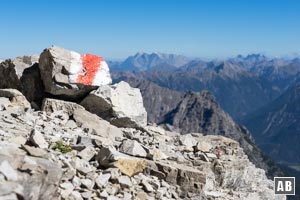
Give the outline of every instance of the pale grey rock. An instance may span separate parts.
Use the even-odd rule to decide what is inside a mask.
[[[92,189],[95,183],[91,180],[89,179],[81,179],[81,183],[85,188]]]
[[[30,139],[29,137],[30,142],[32,142],[36,147],[43,148],[48,148],[49,145],[45,139],[43,135],[44,134],[41,134],[38,130],[34,129],[33,129],[30,135]]]
[[[121,199],[115,196],[109,196],[108,195],[107,200],[121,200]]]
[[[19,91],[15,89],[0,89],[0,97],[4,97],[9,99],[12,104],[15,105],[21,106],[25,108],[31,108],[31,106],[30,104],[24,95]]]
[[[60,186],[60,187],[67,190],[72,191],[74,190],[74,187],[72,183],[68,182],[63,182],[65,183],[61,183]]]
[[[18,175],[17,171],[15,171],[7,160],[5,160],[1,162],[0,167],[0,173],[1,173],[5,176],[8,181],[18,181]]]
[[[94,148],[90,146],[89,146],[85,148],[78,153],[78,156],[87,161],[90,161],[96,154],[96,152]]]
[[[102,119],[96,115],[92,114],[85,110],[79,109],[78,109],[74,111],[74,113],[73,117],[79,127],[86,128],[90,130],[94,134],[100,136],[104,138],[108,138],[114,141],[116,137],[123,137],[123,132],[118,128],[112,125],[108,122]]]
[[[192,147],[196,145],[197,144],[197,140],[190,134],[188,134],[180,136],[179,140],[181,145],[183,145],[187,147]]]
[[[70,200],[83,200],[82,196],[81,196],[80,192],[76,191],[72,191],[68,197]]]
[[[45,98],[42,103],[42,105],[41,110],[46,112],[50,113],[58,111],[64,111],[70,116],[72,116],[73,115],[75,110],[79,109],[83,109],[84,111],[84,108],[80,105],[73,102],[66,101],[55,99]]]
[[[147,156],[147,152],[145,150],[141,145],[140,143],[134,140],[130,140],[126,139],[128,140],[124,140],[119,148],[120,152],[134,156],[142,157],[146,157]]]
[[[105,189],[100,193],[99,197],[100,196],[102,198],[108,198],[109,195]]]
[[[97,186],[99,187],[97,188],[100,188],[105,187],[108,183],[109,179],[111,178],[111,174],[109,173],[105,173],[107,174],[102,174],[97,177],[95,181]]]
[[[147,123],[147,114],[145,109],[143,105],[143,100],[139,89],[130,87],[128,83],[124,82],[121,82],[108,87],[108,85],[100,87],[96,90],[90,93],[80,104],[84,107],[89,111],[98,115],[105,119],[110,120],[112,124],[121,127],[134,127],[145,126]]]
[[[122,176],[118,177],[118,183],[122,186],[120,187],[126,188],[130,188],[132,185],[131,179],[127,176]]]
[[[144,179],[141,181],[141,185],[145,188],[143,189],[147,192],[153,192],[154,190],[152,186]]]
[[[47,151],[43,149],[29,146],[27,145],[22,145],[22,148],[30,155],[36,157],[45,157],[47,155]]]
[[[203,141],[199,141],[196,146],[196,150],[199,151],[206,152],[210,152],[211,148],[212,150],[212,145],[207,142]]]

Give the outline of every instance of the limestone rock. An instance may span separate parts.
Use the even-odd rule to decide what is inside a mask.
[[[17,171],[16,172],[8,162],[9,161],[5,160],[0,163],[0,173],[1,173],[5,176],[8,181],[16,181],[18,180],[18,176]]]
[[[100,57],[93,55],[89,54],[85,54],[81,55],[78,53],[61,48],[56,46],[52,46],[52,47],[44,50],[41,54],[39,60],[39,66],[42,79],[45,87],[45,91],[54,95],[59,95],[70,98],[77,98],[88,93],[96,87],[94,86],[99,86],[109,84],[111,83],[111,79],[108,66],[104,60]]]
[[[37,62],[39,57],[35,56],[24,56],[22,57],[18,57],[13,59],[9,59],[4,61],[0,63],[0,88],[7,88],[16,89],[23,93],[26,98],[29,102],[35,102],[38,104],[40,104],[44,95],[44,90],[42,81],[41,81],[39,68]]]
[[[121,127],[135,127],[142,126],[146,125],[147,121],[147,114],[145,109],[143,105],[143,100],[139,89],[130,87],[128,83],[124,82],[120,82],[111,86],[107,85],[100,87],[96,90],[91,92],[81,103],[81,105],[91,112],[94,113],[103,118],[110,120],[112,124]]]
[[[79,127],[86,128],[93,132],[93,134],[100,136],[104,138],[108,138],[114,141],[116,137],[121,137],[123,136],[123,132],[118,128],[112,125],[108,122],[102,119],[96,115],[82,109],[76,109],[74,112],[73,117]]]
[[[196,149],[197,151],[208,152],[211,150],[212,146],[212,145],[204,141],[199,141],[196,146]]]
[[[119,183],[122,187],[126,188],[130,188],[132,185],[132,183],[129,177],[127,176],[123,176],[125,175],[121,176],[118,178],[118,181]]]
[[[142,159],[138,159],[119,152],[113,147],[109,147],[105,148],[102,148],[99,152],[97,156],[97,161],[98,159],[99,164],[105,167],[114,166],[118,168],[122,173],[130,177],[134,175],[144,171],[147,166],[147,161]]]
[[[62,110],[66,112],[70,116],[74,114],[74,110],[80,109],[84,109],[83,107],[78,104],[72,102],[60,100],[55,99],[45,98],[43,101],[41,109],[42,110],[46,112],[52,113],[53,112]]]
[[[129,155],[141,157],[145,157],[147,156],[147,152],[145,150],[141,145],[140,143],[134,140],[128,140],[128,139],[123,141],[120,147],[120,151],[124,153]]]
[[[15,105],[21,106],[25,108],[31,108],[31,106],[30,104],[22,93],[15,89],[0,89],[0,97],[4,97],[9,99],[12,104]]]
[[[38,131],[34,129],[33,129],[30,135],[30,142],[32,142],[36,147],[43,148],[48,148],[49,145],[42,134]]]

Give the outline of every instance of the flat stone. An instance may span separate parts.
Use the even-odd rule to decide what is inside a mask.
[[[22,148],[30,155],[36,157],[43,157],[47,155],[47,151],[43,149],[29,146],[27,145],[22,145]]]
[[[121,145],[119,151],[125,153],[129,155],[142,157],[146,157],[147,156],[147,152],[145,150],[141,145],[140,143],[134,140],[132,140],[126,139],[128,140],[124,140]]]
[[[0,97],[4,97],[9,99],[12,104],[24,107],[25,108],[31,108],[31,107],[30,103],[29,103],[24,95],[19,91],[15,89],[0,89]]]
[[[115,196],[109,196],[108,195],[107,200],[121,200],[121,199]]]
[[[102,119],[96,115],[89,112],[88,111],[79,109],[74,111],[74,116],[73,114],[74,119],[79,127],[89,129],[93,134],[106,138],[113,140],[117,137],[123,137],[123,132],[118,128],[112,125],[108,122]]]
[[[96,152],[94,148],[90,146],[87,147],[83,149],[83,150],[78,153],[78,156],[87,161],[89,161],[95,156]]]
[[[51,113],[59,111],[63,111],[69,115],[70,116],[72,116],[74,114],[74,110],[80,109],[84,110],[84,108],[80,105],[73,102],[66,101],[55,99],[45,98],[43,101],[41,109],[46,112],[49,113]]]
[[[153,192],[154,190],[152,186],[144,179],[141,181],[141,184],[146,192]]]
[[[8,181],[17,181],[18,179],[18,174],[16,170],[11,166],[7,160],[5,160],[1,162],[0,167],[0,173],[1,173],[5,176]]]
[[[60,186],[60,187],[67,190],[72,191],[74,190],[74,187],[72,183],[68,182],[63,182],[65,183],[61,183]]]
[[[35,129],[33,129],[30,135],[30,139],[29,137],[30,142],[32,142],[36,147],[43,148],[48,148],[49,144],[46,141],[43,135],[44,134],[42,134],[38,131]]]
[[[118,181],[121,186],[121,187],[126,188],[130,188],[132,185],[131,179],[127,176],[120,176],[119,178],[118,176]]]
[[[207,142],[203,141],[201,141],[197,143],[196,148],[197,151],[208,152],[212,149],[212,145]]]
[[[183,145],[187,147],[192,147],[196,145],[197,144],[197,140],[190,134],[188,134],[180,136],[180,139],[179,140],[181,145]]]
[[[97,186],[99,187],[97,188],[100,188],[105,187],[108,183],[109,179],[111,178],[111,174],[109,173],[105,173],[107,174],[102,174],[97,177],[95,181]]]
[[[81,183],[85,188],[92,189],[95,183],[91,180],[89,179],[81,179]]]

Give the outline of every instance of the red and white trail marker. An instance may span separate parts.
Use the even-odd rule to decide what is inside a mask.
[[[70,83],[75,83],[94,86],[98,86],[110,84],[112,83],[112,81],[107,63],[103,60],[103,58],[95,55],[89,54],[84,54],[80,55],[80,54],[73,51],[71,51],[71,61],[69,69],[69,74],[70,72],[69,79]]]

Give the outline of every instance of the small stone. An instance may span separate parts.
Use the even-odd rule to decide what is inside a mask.
[[[217,159],[217,156],[213,153],[206,153],[206,155],[208,158]]]
[[[186,134],[186,135],[181,136],[179,140],[181,145],[183,145],[187,147],[191,147],[195,146],[197,142],[195,138],[190,134]]]
[[[66,124],[64,125],[67,127],[71,129],[75,129],[77,126],[76,122],[73,120],[68,120]]]
[[[121,145],[119,151],[120,149],[120,152],[126,153],[126,154],[134,156],[145,157],[147,156],[147,152],[145,150],[141,145],[140,143],[134,140],[132,140],[126,139],[128,140],[124,140]]]
[[[152,159],[156,161],[157,160],[161,160],[169,158],[168,157],[168,156],[158,149],[153,149],[151,152]]]
[[[90,146],[87,147],[78,153],[78,156],[87,161],[89,161],[94,157],[96,153],[94,148]]]
[[[81,195],[78,191],[72,191],[68,198],[70,199],[68,200],[83,200],[83,199]]]
[[[196,148],[197,151],[208,152],[211,150],[212,146],[212,145],[206,142],[202,141],[201,141],[197,143]]]
[[[145,188],[143,189],[147,192],[153,192],[154,190],[152,186],[144,179],[143,179],[141,183],[141,185]]]
[[[44,137],[43,134],[42,134],[38,131],[35,129],[33,129],[30,135],[29,141],[30,140],[36,147],[43,148],[48,148],[48,146],[49,146]]]
[[[29,146],[27,145],[22,145],[22,148],[30,155],[36,157],[45,157],[43,156],[47,155],[47,151],[43,149]]]
[[[105,187],[108,183],[109,179],[111,178],[111,174],[107,173],[106,174],[102,174],[97,177],[95,181],[97,186],[99,187],[97,188],[100,188]]]
[[[90,199],[92,196],[92,192],[91,191],[88,191],[81,193],[81,196],[85,199]]]
[[[120,176],[118,179],[118,181],[121,186],[121,187],[126,188],[130,188],[132,185],[132,183],[129,177],[127,176]]]
[[[136,199],[139,200],[148,200],[149,198],[149,196],[144,192],[140,192],[136,195]]]
[[[114,185],[111,184],[107,185],[105,189],[106,189],[107,193],[111,195],[115,195],[119,192],[120,188],[120,186],[118,185]]]
[[[92,189],[94,185],[94,182],[92,180],[88,179],[81,179],[81,182],[82,186],[83,186],[88,189]]]
[[[0,165],[0,173],[4,174],[4,175],[8,181],[17,181],[18,179],[18,174],[16,170],[12,168],[12,167],[7,160],[4,160]]]
[[[75,176],[74,176],[72,180],[72,183],[74,187],[80,187],[81,183],[81,179],[79,177]]]
[[[100,197],[103,198],[107,198],[109,195],[106,190],[104,190],[100,193]]]
[[[107,200],[121,200],[121,199],[115,196],[109,196],[108,195]]]
[[[21,136],[17,136],[17,137],[12,138],[11,142],[19,145],[24,145],[26,143],[26,139],[25,138]]]
[[[61,188],[72,191],[74,190],[74,187],[72,183],[68,182],[63,182],[65,183],[61,183],[60,186]]]
[[[123,200],[131,200],[132,199],[132,195],[126,192],[124,192],[123,196]]]

